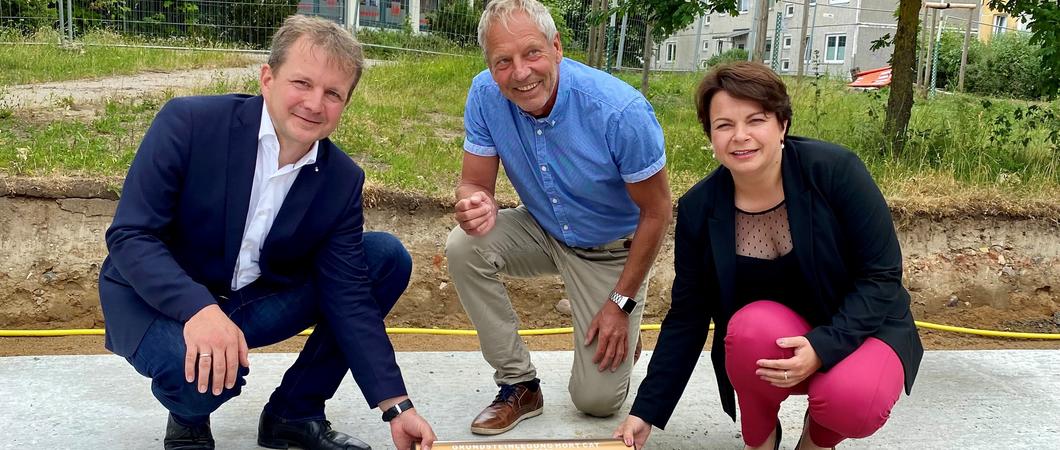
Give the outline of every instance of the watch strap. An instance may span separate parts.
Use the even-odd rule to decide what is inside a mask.
[[[383,422],[389,422],[405,411],[413,408],[414,406],[410,399],[406,399],[401,402],[397,404],[392,406],[383,412],[382,417]]]

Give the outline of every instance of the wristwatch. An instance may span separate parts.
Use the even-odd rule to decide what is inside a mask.
[[[628,314],[631,314],[637,305],[637,302],[630,297],[622,295],[615,291],[612,291],[610,295],[610,300],[620,307],[622,310]]]
[[[405,411],[414,408],[413,404],[410,399],[406,399],[401,402],[397,404],[392,406],[383,412],[382,417],[383,422],[389,422]]]

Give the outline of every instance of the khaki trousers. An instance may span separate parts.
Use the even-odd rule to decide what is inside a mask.
[[[583,345],[585,335],[596,313],[604,306],[622,271],[629,252],[624,246],[624,239],[589,249],[568,247],[545,232],[523,206],[499,211],[495,227],[485,236],[471,237],[458,227],[450,233],[446,244],[449,272],[463,306],[477,330],[483,356],[495,370],[496,384],[512,384],[535,379],[537,375],[526,346],[518,334],[519,320],[499,275],[527,278],[557,274],[561,276],[572,307],[574,328],[574,360],[568,387],[574,405],[586,414],[603,417],[613,414],[621,407],[628,393],[635,346],[637,342],[647,288],[646,280],[636,295],[637,306],[629,318],[627,357],[615,372],[598,370],[592,361],[600,339],[587,346]]]

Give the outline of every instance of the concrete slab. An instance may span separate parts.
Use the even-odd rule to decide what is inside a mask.
[[[1007,350],[927,352],[913,396],[900,399],[887,426],[868,439],[844,442],[843,448],[1018,449],[1060,449],[1060,352]],[[111,356],[45,356],[0,358],[0,448],[160,449],[167,412],[151,397],[148,380],[138,375],[122,358]],[[398,359],[418,408],[431,422],[441,439],[478,439],[467,430],[472,417],[496,395],[491,383],[491,371],[476,352],[399,353]],[[649,449],[741,449],[739,429],[720,409],[708,355],[704,353],[691,383],[666,431],[652,432]],[[575,411],[565,391],[572,356],[570,352],[535,352],[546,400],[546,414],[523,423],[501,438],[606,438],[622,418],[594,419]],[[251,354],[252,371],[242,395],[222,407],[212,418],[219,449],[254,449],[257,415],[286,368],[294,359],[294,354]],[[388,428],[379,421],[378,411],[368,408],[352,381],[345,383],[329,405],[328,416],[337,429],[354,434],[378,448],[392,448]],[[781,448],[792,448],[799,436],[805,397],[792,397],[780,411],[786,438]],[[636,366],[634,386],[643,378],[647,363]]]

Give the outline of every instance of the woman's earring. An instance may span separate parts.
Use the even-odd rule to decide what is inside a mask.
[[[712,151],[711,154],[712,159],[716,159],[716,153]]]

